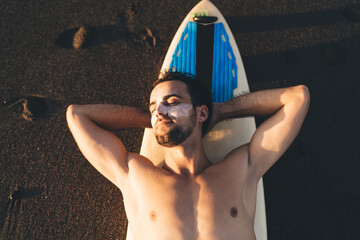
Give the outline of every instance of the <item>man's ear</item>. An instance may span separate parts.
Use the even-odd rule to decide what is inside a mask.
[[[199,122],[203,122],[206,121],[209,116],[208,107],[206,105],[202,105],[197,107],[198,109],[198,116]]]

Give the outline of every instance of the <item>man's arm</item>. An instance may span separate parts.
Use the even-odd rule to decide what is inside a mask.
[[[140,128],[151,127],[150,118],[150,113],[134,108],[125,106],[111,105],[70,105],[67,110],[67,119],[68,125],[82,153],[96,169],[113,183],[121,189],[127,175],[128,169],[128,165],[127,161],[130,153],[127,152],[121,141],[116,135],[109,131],[121,128]]]
[[[214,104],[214,121],[237,117],[256,116],[270,116],[267,120],[262,123],[256,130],[248,146],[248,150],[249,168],[256,179],[260,179],[265,173],[283,154],[294,140],[300,129],[305,118],[309,105],[310,99],[310,95],[307,87],[303,85],[293,87],[280,89],[276,89],[260,91],[240,96],[221,104]],[[230,154],[236,154],[236,150]]]

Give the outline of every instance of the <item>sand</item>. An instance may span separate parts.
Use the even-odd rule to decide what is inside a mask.
[[[20,1],[2,0],[0,6],[0,112],[0,239],[125,239],[127,222],[120,191],[93,168],[80,153],[66,125],[65,112],[69,104],[114,103],[146,108],[152,82],[157,76],[168,47],[180,23],[197,1],[94,1]],[[303,1],[255,1],[251,0],[237,1],[214,1],[227,20],[240,48],[251,91],[306,83],[310,90],[312,98],[310,109],[302,130],[292,146],[279,161],[264,177],[269,239],[359,239],[360,163],[359,133],[360,41],[360,2],[327,0]],[[130,129],[116,131],[129,151],[139,152],[143,131]],[[264,119],[256,118],[258,125]]]

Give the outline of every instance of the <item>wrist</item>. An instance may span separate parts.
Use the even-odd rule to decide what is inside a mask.
[[[219,120],[220,121],[231,118],[236,117],[233,113],[233,109],[231,105],[227,102],[226,102],[219,104],[217,108],[218,108]]]

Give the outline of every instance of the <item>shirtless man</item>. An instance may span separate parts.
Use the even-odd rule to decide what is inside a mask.
[[[151,94],[149,112],[126,106],[110,105],[70,105],[67,111],[67,119],[69,127],[81,151],[94,167],[120,189],[123,195],[126,212],[134,239],[167,240],[183,239],[188,240],[199,239],[208,240],[255,239],[254,226],[257,186],[259,180],[270,167],[280,158],[298,134],[308,109],[310,100],[308,88],[302,85],[288,88],[260,91],[241,96],[221,104],[206,105],[206,101],[199,99],[195,92],[198,87],[186,80],[186,76],[168,73],[164,80],[158,80]],[[223,161],[217,164],[211,164],[204,152],[202,144],[203,124],[208,124],[211,108],[213,112],[208,130],[218,121],[229,118],[264,115],[271,116],[258,127],[249,143],[238,147],[227,155]],[[113,134],[111,129],[152,127],[159,143],[165,147],[164,154],[165,162],[163,168],[158,168],[148,159],[136,153],[127,152],[120,139]]]

